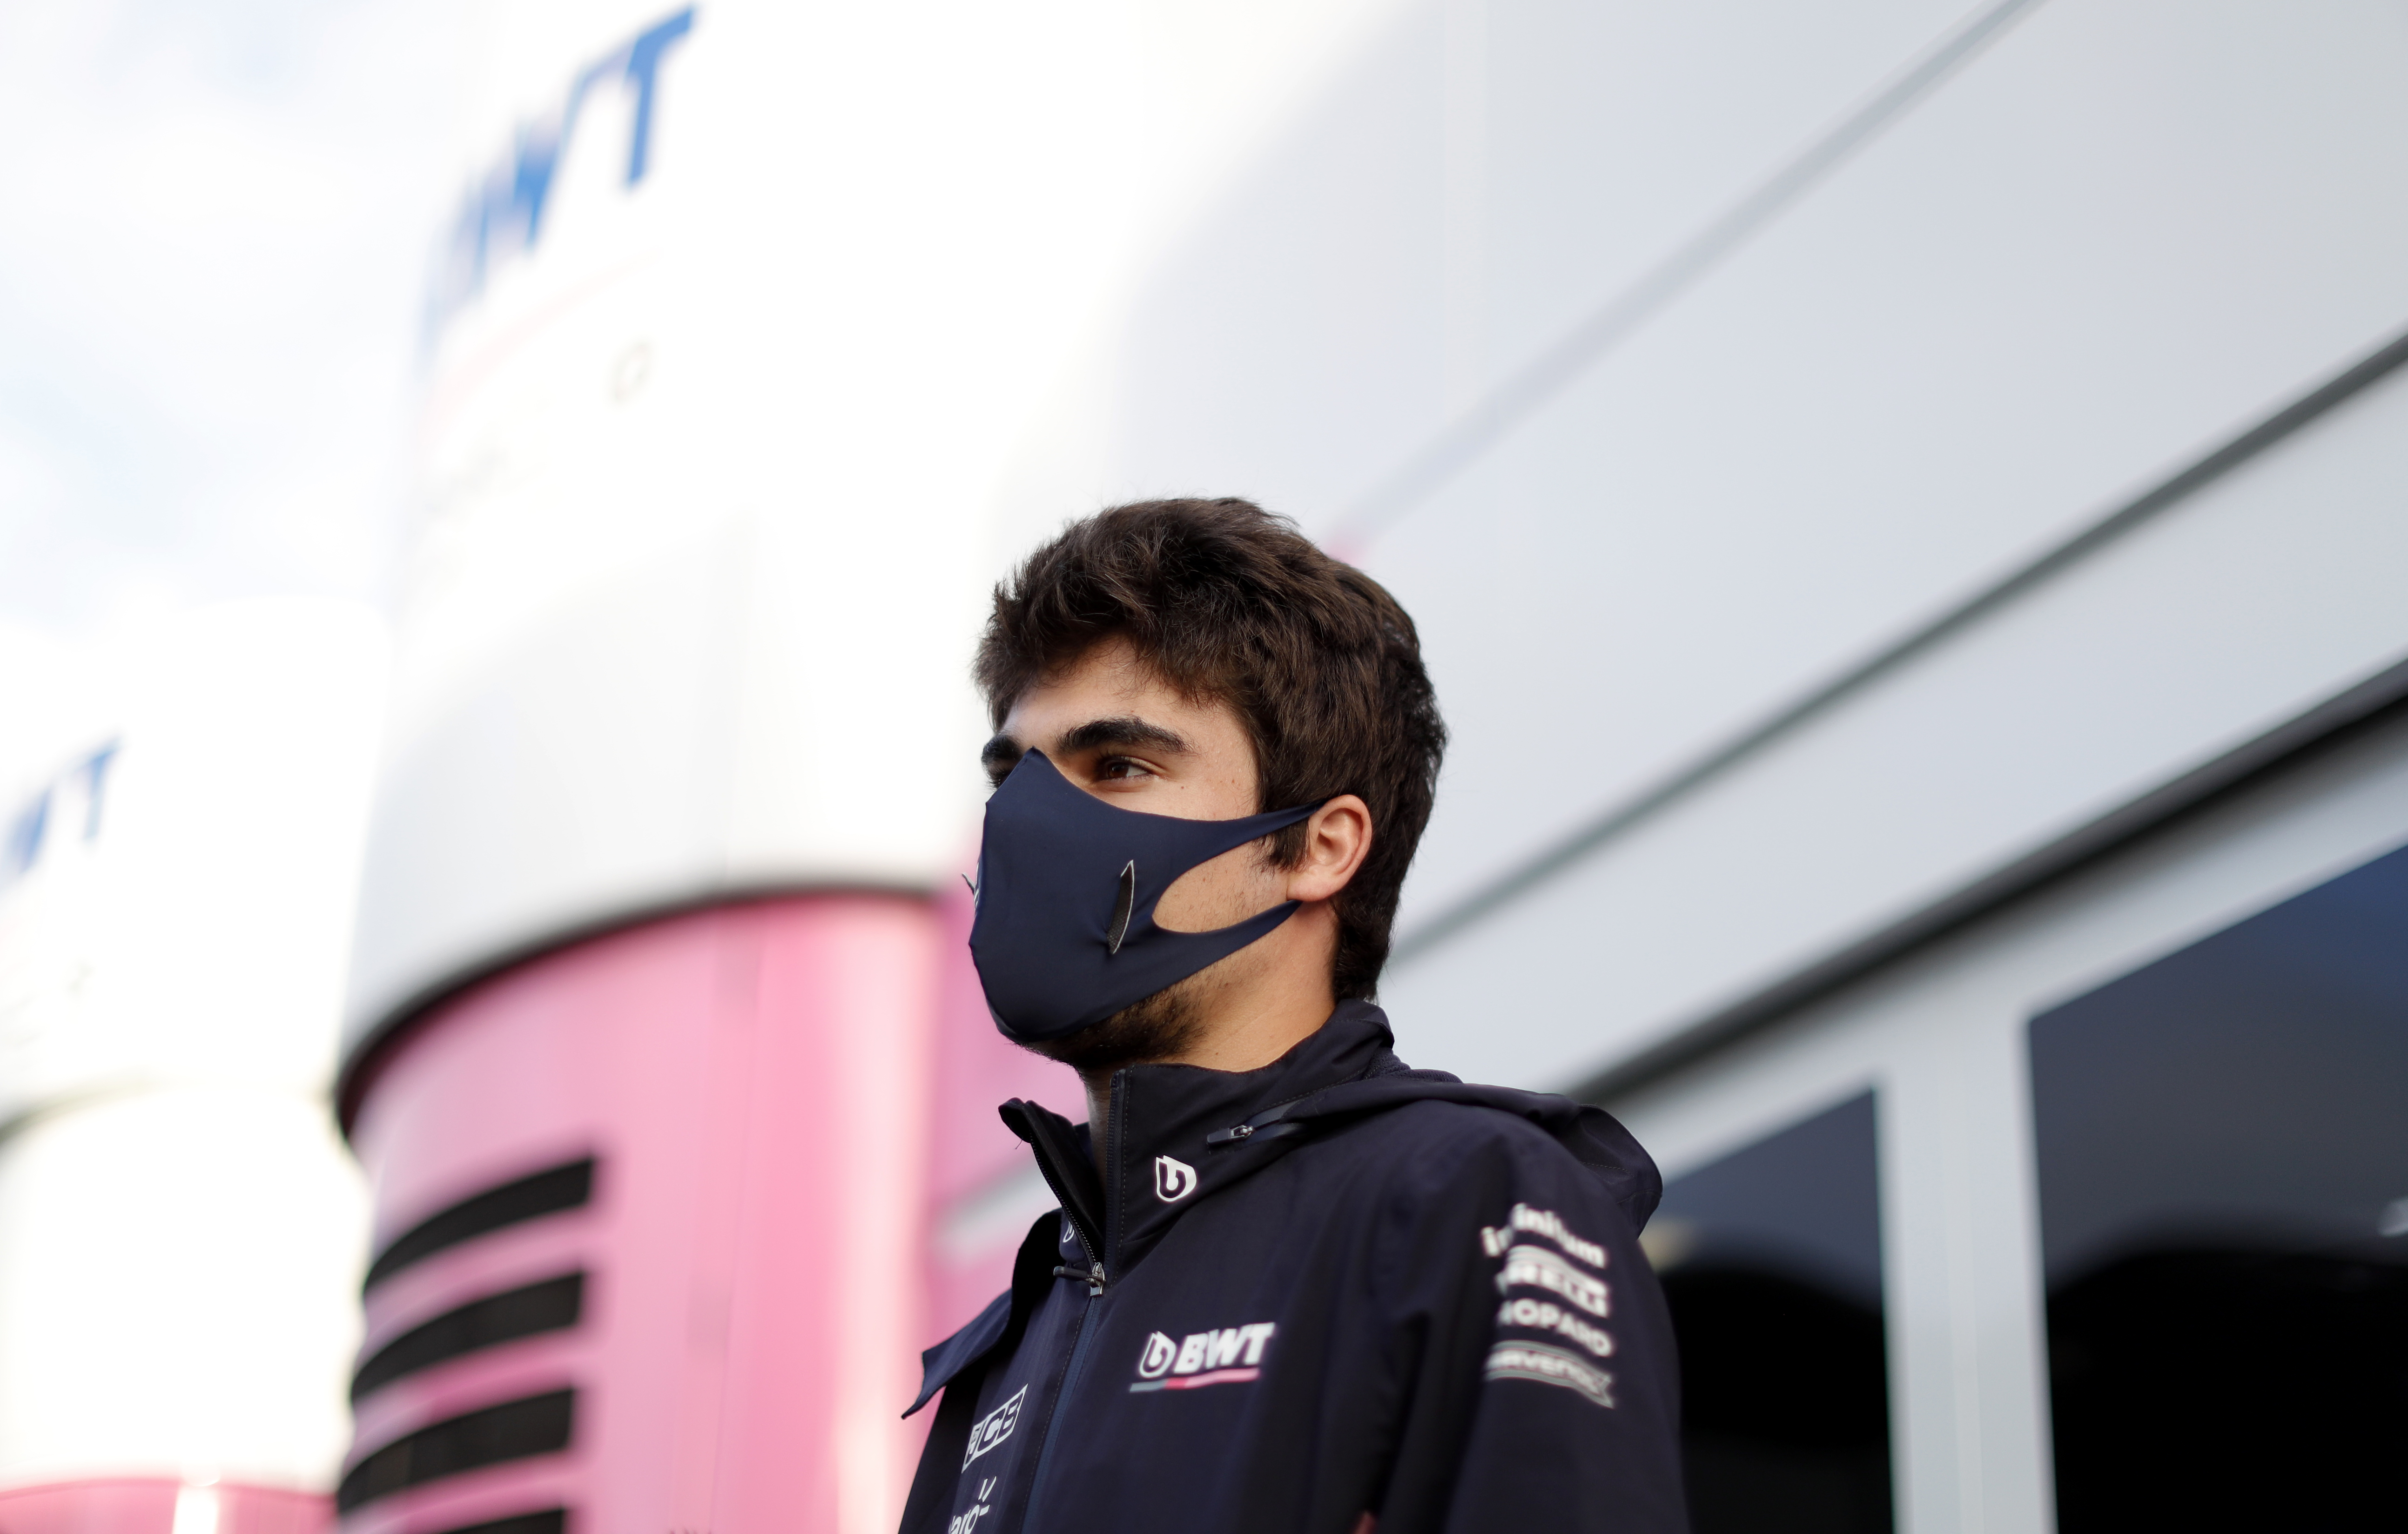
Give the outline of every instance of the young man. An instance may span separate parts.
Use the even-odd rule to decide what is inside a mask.
[[[1399,1062],[1373,994],[1402,880],[1429,811],[1444,735],[1410,620],[1383,589],[1247,501],[1125,505],[1071,526],[1000,586],[976,666],[997,731],[983,753],[992,778],[971,947],[993,1013],[1006,1036],[1078,1069],[1089,1098],[1084,1126],[1017,1099],[1002,1106],[1060,1200],[1020,1248],[1010,1290],[960,1333],[929,1352],[918,1409],[943,1393],[904,1518],[905,1534],[1046,1534],[1682,1531],[1675,1361],[1662,1297],[1636,1240],[1661,1190],[1654,1164],[1613,1119],[1564,1098],[1471,1085]]]

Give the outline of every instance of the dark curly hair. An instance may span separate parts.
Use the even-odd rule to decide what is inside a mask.
[[[1111,638],[1126,639],[1145,666],[1186,696],[1227,702],[1242,721],[1254,747],[1261,809],[1283,808],[1353,792],[1369,807],[1371,847],[1352,882],[1334,898],[1340,928],[1332,976],[1338,996],[1369,998],[1386,958],[1401,884],[1429,815],[1446,736],[1410,617],[1376,581],[1323,552],[1288,521],[1241,498],[1158,500],[1113,507],[1069,525],[999,583],[973,670],[996,728],[1029,686]],[[1306,826],[1277,832],[1269,856],[1276,867],[1293,867],[1304,853]]]

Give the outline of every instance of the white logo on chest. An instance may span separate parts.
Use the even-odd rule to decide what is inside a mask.
[[[1167,1373],[1177,1354],[1178,1346],[1168,1336],[1157,1331],[1149,1336],[1139,1365],[1139,1376],[1143,1379],[1156,1379]]]
[[[989,1499],[997,1479],[990,1477],[983,1481],[978,1488],[976,1504],[965,1513],[956,1516],[948,1523],[947,1534],[975,1534],[976,1526],[982,1516],[993,1510]]]
[[[1008,1399],[981,1419],[971,1429],[962,1465],[965,1469],[977,1458],[1008,1440],[1016,1426],[1017,1417],[1025,1395],[1025,1385]]]
[[[1149,1335],[1137,1366],[1138,1381],[1129,1387],[1134,1394],[1167,1389],[1191,1389],[1213,1384],[1253,1382],[1259,1377],[1266,1347],[1276,1332],[1275,1323],[1257,1323],[1237,1327],[1219,1328],[1190,1335],[1176,1342],[1161,1331]]]
[[[1192,1194],[1197,1185],[1197,1176],[1194,1168],[1168,1155],[1156,1156],[1154,1163],[1156,1197],[1165,1203],[1175,1202]]]

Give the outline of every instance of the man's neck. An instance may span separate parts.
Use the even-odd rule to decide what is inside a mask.
[[[1326,981],[1317,987],[1298,987],[1296,995],[1279,995],[1276,1005],[1242,1010],[1219,1008],[1184,1047],[1160,1057],[1129,1064],[1182,1065],[1234,1073],[1259,1069],[1273,1063],[1320,1029],[1336,1010],[1335,994]],[[1092,1153],[1101,1174],[1109,1175],[1112,1082],[1121,1068],[1116,1066],[1080,1072],[1087,1102]]]

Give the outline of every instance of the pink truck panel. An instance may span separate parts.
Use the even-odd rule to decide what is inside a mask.
[[[436,1534],[509,1519],[509,1534],[542,1534],[552,1509],[579,1534],[891,1528],[925,1420],[897,1421],[916,1384],[916,1351],[933,1339],[923,1255],[929,1215],[931,1087],[969,1094],[964,1070],[932,1073],[942,974],[965,966],[927,901],[849,894],[767,900],[664,919],[544,954],[469,988],[423,1019],[370,1068],[351,1134],[375,1187],[379,1262],[370,1273],[356,1446],[338,1496],[346,1534]],[[1003,1275],[992,1266],[975,1277],[991,1296]]]

